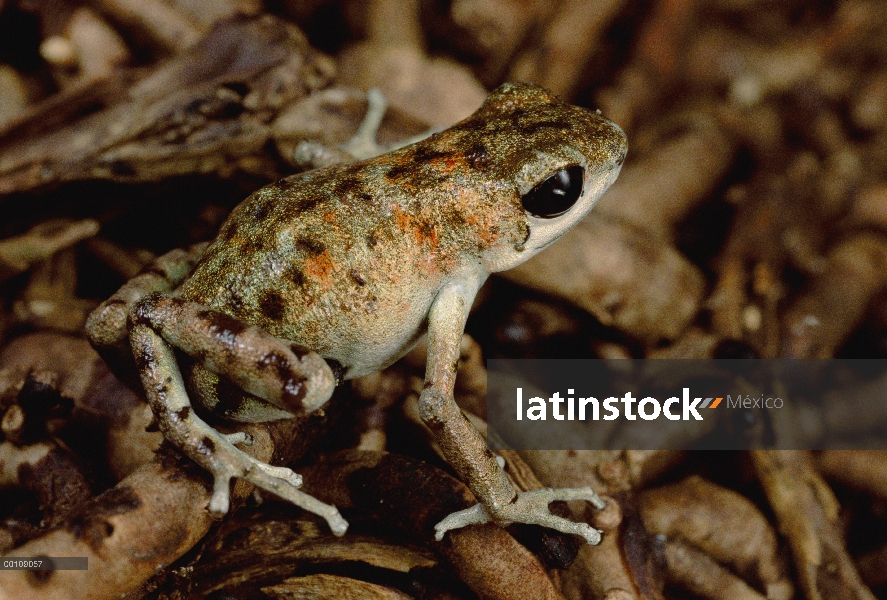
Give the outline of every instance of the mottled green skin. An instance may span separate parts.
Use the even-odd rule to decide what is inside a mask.
[[[625,135],[614,125],[592,111],[564,104],[537,86],[511,84],[496,89],[476,113],[464,121],[421,142],[368,161],[316,170],[283,179],[254,193],[234,210],[177,295],[223,312],[310,349],[345,366],[347,378],[383,369],[407,351],[424,330],[429,308],[442,287],[463,280],[478,286],[489,273],[517,266],[562,234],[589,210],[618,173],[626,148]],[[522,207],[521,196],[559,169],[575,164],[586,168],[584,195],[567,216],[549,220],[530,217]]]

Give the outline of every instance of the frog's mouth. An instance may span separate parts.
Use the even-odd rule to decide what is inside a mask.
[[[541,245],[534,248],[534,251],[538,252],[550,246],[562,236],[562,234],[559,234],[545,243]]]

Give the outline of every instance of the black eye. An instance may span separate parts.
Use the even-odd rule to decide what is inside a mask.
[[[536,186],[522,198],[523,206],[531,215],[542,218],[553,218],[564,214],[576,203],[582,192],[584,173],[583,167],[577,166],[571,166],[560,170]]]

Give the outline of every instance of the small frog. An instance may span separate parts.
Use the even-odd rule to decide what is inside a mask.
[[[262,422],[310,413],[325,405],[338,381],[381,371],[402,356],[427,332],[428,364],[419,412],[451,465],[480,501],[478,505],[448,516],[435,527],[438,540],[449,530],[474,523],[532,523],[579,535],[594,545],[600,538],[597,529],[549,514],[550,501],[584,499],[603,507],[590,488],[516,492],[482,438],[454,403],[453,390],[461,337],[474,296],[490,273],[510,269],[540,252],[582,219],[617,177],[628,148],[623,130],[595,112],[562,103],[542,87],[507,83],[493,92],[473,116],[420,142],[365,161],[322,168],[288,177],[257,191],[235,208],[212,243],[169,253],[124,286],[91,315],[87,327],[91,341],[122,374],[121,356],[134,363],[163,436],[215,477],[209,510],[218,516],[229,511],[230,478],[240,477],[326,519],[334,534],[343,535],[348,525],[336,509],[298,490],[302,479],[289,469],[264,464],[233,445],[247,440],[245,434],[221,434],[202,420],[192,406],[235,421]],[[190,357],[180,368],[175,351]]]

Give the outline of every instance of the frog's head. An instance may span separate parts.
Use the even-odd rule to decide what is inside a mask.
[[[505,84],[492,93],[477,112],[455,127],[478,137],[475,146],[483,148],[488,158],[488,179],[494,186],[486,196],[500,220],[495,241],[486,248],[481,257],[486,267],[492,272],[507,270],[525,261],[552,243],[583,219],[617,177],[627,152],[626,136],[621,128],[594,111],[566,104],[541,87],[527,84]]]

